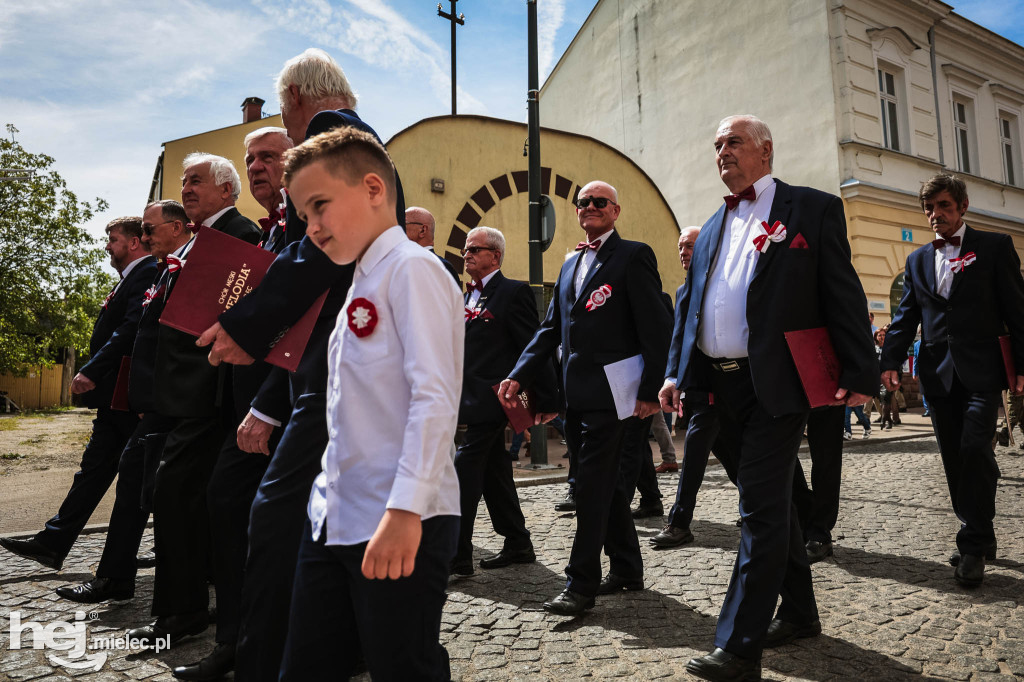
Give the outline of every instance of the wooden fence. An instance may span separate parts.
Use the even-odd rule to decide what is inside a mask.
[[[0,391],[6,392],[9,398],[13,401],[22,409],[37,409],[61,405],[61,390],[65,368],[62,364],[56,364],[49,368],[38,367],[33,369],[24,377],[17,377],[0,374]]]

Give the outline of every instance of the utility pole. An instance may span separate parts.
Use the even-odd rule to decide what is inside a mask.
[[[457,115],[457,109],[456,102],[457,98],[456,71],[456,25],[464,25],[465,21],[465,16],[460,13],[457,17],[455,11],[455,6],[458,0],[450,0],[450,12],[447,13],[442,10],[442,4],[438,3],[437,8],[437,12],[440,17],[447,19],[451,22],[451,83],[452,115]]]

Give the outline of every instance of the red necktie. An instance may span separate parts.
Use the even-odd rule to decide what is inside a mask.
[[[474,280],[466,283],[466,292],[470,294],[475,290],[482,292],[482,285],[479,284]]]
[[[741,200],[745,200],[752,201],[756,199],[756,193],[752,185],[750,186],[738,194],[731,194],[723,197],[728,210],[734,210],[738,205]]]
[[[597,250],[601,244],[600,240],[595,240],[591,242],[587,241],[582,241],[578,243],[575,250],[580,251],[578,250],[588,249]]]
[[[931,242],[934,248],[938,249],[948,244],[955,246],[961,246],[961,237],[953,235],[948,239],[940,238],[936,239]]]

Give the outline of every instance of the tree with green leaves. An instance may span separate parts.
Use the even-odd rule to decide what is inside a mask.
[[[101,269],[106,254],[84,227],[85,223],[109,206],[99,197],[92,203],[80,201],[52,167],[55,161],[51,156],[29,153],[14,138],[17,129],[9,123],[5,128],[11,139],[0,138],[0,372],[21,375],[33,365],[52,364],[63,347],[87,348],[94,320],[105,296],[117,280]]]

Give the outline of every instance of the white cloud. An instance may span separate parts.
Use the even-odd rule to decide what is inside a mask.
[[[554,65],[554,45],[558,31],[564,23],[565,9],[565,0],[545,0],[538,3],[538,52],[539,76],[542,83],[550,72]]]

